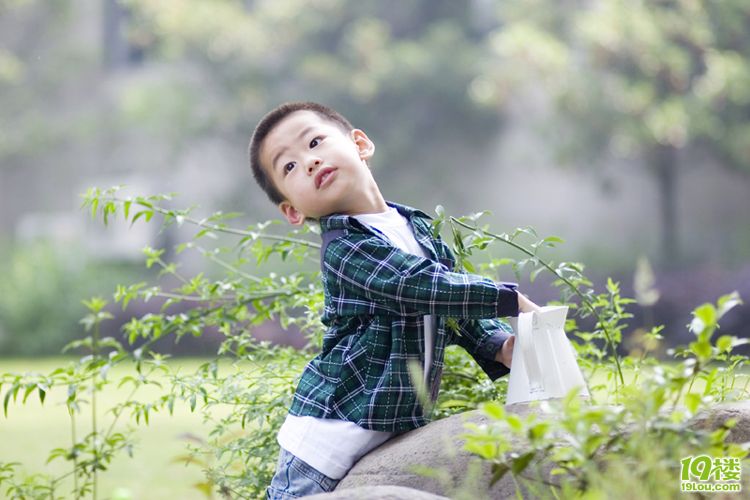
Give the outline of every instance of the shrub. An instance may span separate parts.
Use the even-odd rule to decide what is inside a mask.
[[[123,339],[102,336],[101,324],[111,318],[105,299],[95,298],[84,302],[90,313],[82,321],[88,335],[67,347],[89,351],[80,361],[47,374],[3,374],[0,382],[5,412],[10,404],[36,394],[43,403],[51,387],[67,388],[66,404],[73,423],[86,419],[84,411],[90,409],[89,432],[81,437],[73,432],[70,447],[50,450],[49,460],[65,460],[71,472],[57,478],[43,473],[23,476],[14,463],[0,465],[0,486],[10,498],[57,498],[64,494],[75,497],[90,493],[97,498],[98,474],[107,470],[114,456],[133,451],[132,432],[114,432],[116,421],[126,418],[138,425],[155,412],[172,412],[178,403],[203,414],[212,427],[207,439],[193,441],[185,459],[200,465],[207,479],[198,486],[208,495],[214,490],[230,498],[261,498],[272,474],[278,451],[275,436],[285,416],[303,364],[321,346],[323,295],[317,270],[301,263],[319,261],[319,245],[312,226],[281,235],[270,221],[240,229],[227,224],[237,215],[217,213],[198,220],[190,211],[163,208],[170,195],[118,198],[118,189],[91,189],[85,196],[84,206],[107,221],[117,215],[133,223],[160,217],[163,226],[191,224],[197,229],[192,240],[177,244],[175,253],[196,252],[224,271],[215,277],[183,275],[177,262],[164,261],[164,249],[145,248],[146,267],[159,269],[156,281],[117,285],[113,299],[125,309],[134,301],[162,300],[160,310],[135,317],[122,327]],[[541,272],[551,272],[563,300],[574,313],[566,328],[582,342],[575,344],[586,373],[604,372],[606,383],[589,388],[593,393],[613,393],[615,402],[626,410],[612,411],[582,405],[572,396],[563,401],[557,421],[523,421],[506,413],[496,401],[503,399],[506,383],[489,383],[463,352],[448,350],[443,390],[435,411],[436,418],[481,405],[496,423],[469,435],[467,447],[494,465],[497,478],[509,471],[524,481],[530,466],[548,460],[577,480],[556,494],[582,494],[599,488],[607,470],[616,471],[642,458],[650,442],[670,460],[689,444],[711,447],[704,449],[744,457],[745,449],[724,445],[726,431],[679,440],[685,419],[713,400],[743,397],[746,389],[733,386],[737,370],[746,359],[730,355],[732,348],[743,341],[727,335],[711,341],[721,315],[740,300],[735,294],[722,298],[717,306],[698,307],[692,327],[697,341],[674,354],[688,357],[682,364],[666,365],[646,356],[621,359],[617,352],[629,315],[625,307],[632,301],[620,296],[619,285],[610,280],[604,292],[594,292],[579,263],[553,263],[542,258],[541,251],[561,243],[558,237],[539,238],[528,228],[497,235],[477,226],[481,213],[463,218],[448,217],[439,206],[432,226],[436,234],[446,229],[461,269],[492,275],[505,265],[518,274],[527,273],[532,280]],[[215,356],[192,373],[173,372],[153,345],[160,339],[200,336],[210,329],[224,336]],[[253,328],[271,319],[297,326],[309,341],[302,351],[261,343],[252,337]],[[110,409],[111,421],[104,425],[96,419],[97,393],[112,382],[107,375],[113,366],[125,364],[133,373],[119,382],[133,388],[129,396]],[[521,258],[492,259],[481,266],[473,264],[474,254],[497,244],[510,245]],[[519,456],[509,449],[503,432],[523,433],[532,443],[527,452]],[[258,267],[273,261],[294,263],[291,273],[259,275]],[[138,397],[140,387],[161,382],[161,395],[155,399],[143,400]],[[702,377],[709,388],[702,396],[693,390],[693,381]],[[660,412],[671,404],[674,411],[682,402],[686,408],[665,419]],[[577,324],[578,318],[590,318],[594,328],[584,332]],[[577,440],[561,448],[554,443],[565,434]],[[626,381],[622,367],[633,369],[637,379]],[[222,246],[219,235],[235,238],[234,246]],[[648,477],[661,481],[661,468]],[[637,378],[648,368],[655,376]],[[220,419],[214,410],[230,408]],[[658,342],[658,327],[648,337]],[[596,456],[608,467],[597,467]],[[646,426],[636,418],[646,417]]]

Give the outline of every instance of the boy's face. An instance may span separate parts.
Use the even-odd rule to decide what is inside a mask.
[[[262,166],[285,199],[278,207],[291,224],[302,224],[306,218],[317,218],[335,213],[349,214],[364,213],[359,210],[368,190],[377,189],[366,162],[374,154],[374,145],[361,130],[355,129],[347,134],[336,124],[311,111],[301,110],[292,113],[277,124],[265,138],[260,149],[260,160]]]

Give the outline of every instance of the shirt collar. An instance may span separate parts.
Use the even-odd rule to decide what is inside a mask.
[[[399,213],[408,219],[411,219],[412,216],[423,217],[421,218],[432,219],[429,215],[422,211],[418,209],[403,205],[392,202],[386,201],[387,205],[397,209]]]
[[[324,216],[319,219],[319,223],[321,228],[321,232],[326,232],[331,230],[344,229],[352,229],[361,231],[366,229],[364,225],[351,216],[342,214],[333,214],[328,216]],[[397,211],[411,222],[412,217],[419,217],[429,219],[432,218],[422,211],[408,206],[386,201],[387,205],[396,209]]]

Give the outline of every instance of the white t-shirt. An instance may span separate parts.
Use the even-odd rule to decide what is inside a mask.
[[[405,217],[399,214],[395,208],[390,207],[387,212],[376,214],[367,214],[355,216],[356,219],[382,234],[396,247],[406,252],[423,257],[429,257],[417,241]],[[425,331],[425,362],[423,368],[425,380],[425,385],[429,391],[428,383],[429,367],[431,366],[434,348],[434,315],[425,315],[424,319]]]
[[[307,416],[298,416],[288,415],[278,434],[278,441],[281,447],[332,479],[341,479],[361,457],[393,436],[395,433],[370,430],[361,427],[352,422],[334,419],[323,419]],[[366,214],[354,216],[359,221],[372,228],[401,250],[424,257],[429,257],[416,240],[407,220],[395,208],[389,207],[387,212],[376,214]],[[429,391],[428,380],[429,369],[432,363],[434,347],[435,319],[433,315],[424,315],[425,333],[425,384]]]

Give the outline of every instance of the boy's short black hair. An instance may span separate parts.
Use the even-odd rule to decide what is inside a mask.
[[[266,171],[262,168],[260,160],[260,149],[264,140],[273,129],[285,118],[293,112],[307,110],[314,112],[323,118],[337,125],[346,133],[350,132],[353,128],[350,122],[338,112],[322,104],[308,101],[301,102],[289,102],[281,104],[266,114],[256,126],[251,138],[248,151],[250,164],[256,181],[272,202],[276,205],[284,201],[284,197],[279,191]]]

